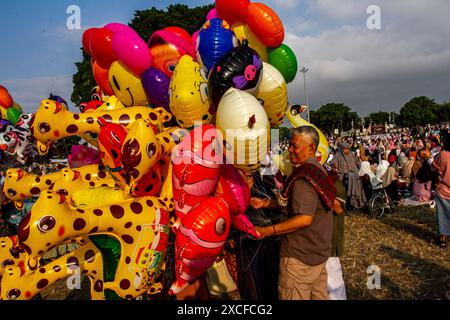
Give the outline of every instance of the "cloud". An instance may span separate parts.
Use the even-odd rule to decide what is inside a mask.
[[[72,76],[62,75],[49,77],[38,77],[26,79],[17,79],[2,81],[2,85],[6,87],[15,101],[22,106],[24,113],[35,112],[39,106],[41,101],[49,97],[50,93],[63,97],[73,109],[74,107],[70,100],[73,85],[72,82]]]
[[[300,0],[273,0],[274,3],[276,7],[283,9],[291,9],[296,8],[299,4]]]
[[[381,9],[382,30],[367,30],[366,23],[367,14],[364,8],[370,1],[348,0],[341,1],[320,0],[310,3],[309,11],[314,11],[317,15],[308,17],[314,23],[320,24],[321,17],[326,16],[344,20],[336,26],[331,26],[315,35],[302,36],[301,31],[295,29],[286,34],[285,41],[296,53],[300,66],[305,65],[311,70],[307,73],[308,96],[311,107],[315,109],[328,102],[343,102],[362,115],[379,110],[388,111],[398,111],[410,98],[420,95],[426,95],[441,102],[450,99],[448,84],[450,80],[450,43],[442,40],[446,38],[450,32],[450,22],[445,17],[450,10],[450,3],[438,0],[431,6],[429,2],[420,0],[402,1],[377,1]],[[289,87],[291,102],[304,103],[303,78],[299,76]]]

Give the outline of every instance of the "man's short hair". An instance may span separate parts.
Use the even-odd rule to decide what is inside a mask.
[[[318,131],[313,127],[311,126],[302,126],[295,128],[291,129],[291,135],[308,135],[311,137],[312,141],[312,142],[315,146],[315,150],[316,152],[319,144],[319,142],[320,140]]]

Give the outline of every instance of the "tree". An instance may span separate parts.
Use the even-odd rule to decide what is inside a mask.
[[[320,107],[318,110],[310,112],[311,122],[321,129],[324,133],[333,134],[335,129],[339,129],[341,131],[348,131],[352,129],[352,121],[355,126],[359,124],[361,120],[356,112],[352,112],[350,108],[342,103],[330,103]]]
[[[449,122],[450,120],[450,101],[442,104],[437,104],[434,109],[434,112],[436,116],[437,120],[437,121],[440,125],[442,123]]]
[[[438,106],[434,99],[431,99],[427,97],[422,96],[413,98],[401,108],[400,113],[400,121],[403,127],[407,127],[411,128],[417,126],[424,126],[428,124],[432,124],[437,123],[438,119],[436,114],[436,110]]]

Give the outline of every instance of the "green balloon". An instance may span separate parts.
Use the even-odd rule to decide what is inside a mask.
[[[287,84],[288,83],[292,82],[295,78],[298,70],[298,66],[297,59],[294,52],[286,45],[282,44],[281,46],[273,49],[268,47],[268,62],[278,70],[283,76]]]
[[[19,119],[22,113],[18,110],[14,108],[10,107],[12,108],[8,108],[7,113],[7,118],[11,123],[15,125]]]

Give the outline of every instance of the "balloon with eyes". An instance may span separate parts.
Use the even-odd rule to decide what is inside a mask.
[[[27,114],[22,114],[18,120],[16,124],[15,128],[5,133],[0,133],[0,150],[4,151],[13,156],[14,156],[17,161],[21,163],[25,163],[29,156],[37,154],[36,149],[30,128],[31,124],[34,119],[34,113],[29,113]]]
[[[210,73],[208,83],[208,88],[214,107],[217,108],[222,97],[228,89],[235,88],[249,93],[255,95],[259,87],[261,80],[263,68],[263,63],[257,52],[248,46],[248,42],[244,41],[242,46],[235,48],[223,56],[214,66]]]

